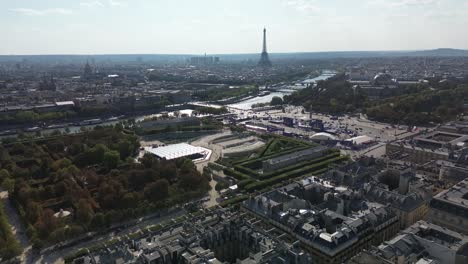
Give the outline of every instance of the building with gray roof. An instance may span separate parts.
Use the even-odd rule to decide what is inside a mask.
[[[429,218],[431,222],[468,235],[468,179],[465,179],[448,189],[437,194],[432,200],[430,204],[430,211]]]
[[[439,160],[456,162],[462,164],[468,164],[468,134],[465,129],[466,124],[462,125],[457,123],[448,123],[429,133],[423,132],[409,140],[401,140],[387,144],[386,149],[386,154],[390,157],[421,164],[432,162]]]
[[[376,245],[390,238],[399,231],[398,216],[385,205],[366,201],[359,191],[354,191],[342,186],[334,186],[329,182],[313,177],[305,179],[256,197],[252,197],[243,203],[244,210],[265,220],[299,240],[304,247],[312,254],[315,263],[341,263],[354,255],[364,248],[374,244]]]
[[[392,239],[383,243],[377,247],[364,251],[353,257],[350,263],[354,264],[361,263],[381,264],[400,263],[423,263],[458,264],[467,263],[465,251],[468,244],[468,236],[461,234],[434,224],[423,221],[419,221],[406,229]]]
[[[392,210],[399,216],[400,228],[404,229],[415,223],[417,221],[426,219],[429,208],[429,202],[432,196],[430,186],[420,185],[420,182],[412,171],[384,170],[384,171],[376,175],[373,180],[365,184],[363,189],[365,194],[365,197],[371,201],[389,205]]]
[[[95,264],[106,263],[135,263],[158,264],[216,264],[227,263],[250,264],[262,263],[293,264],[304,264],[312,262],[311,256],[304,251],[294,240],[269,227],[263,226],[243,215],[229,210],[219,209],[200,216],[189,218],[185,221],[171,225],[158,231],[143,235],[138,238],[120,242],[116,244],[97,251],[92,252],[82,257],[75,259],[73,263],[91,263]]]

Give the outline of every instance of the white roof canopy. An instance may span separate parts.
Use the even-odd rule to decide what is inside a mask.
[[[182,143],[178,144],[175,144],[162,147],[152,148],[147,151],[159,157],[168,160],[170,160],[193,155],[198,154],[205,155],[209,153],[209,150],[201,147],[196,147],[186,143]]]

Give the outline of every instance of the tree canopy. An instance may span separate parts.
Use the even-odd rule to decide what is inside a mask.
[[[440,122],[452,119],[457,115],[463,112],[464,98],[468,98],[468,85],[463,85],[456,88],[447,90],[426,90],[418,93],[391,98],[373,104],[366,109],[368,117],[376,120],[395,123],[402,123],[410,125],[415,125],[426,124],[430,122]]]
[[[270,104],[270,105],[275,106],[284,104],[283,103],[283,99],[281,97],[275,96],[274,96],[271,101]]]
[[[0,183],[11,191],[10,196],[17,206],[21,216],[28,225],[28,234],[35,245],[45,245],[77,236],[88,230],[103,228],[114,222],[121,221],[138,215],[142,215],[163,207],[188,200],[195,193],[202,195],[210,188],[207,179],[200,174],[190,160],[164,161],[147,154],[137,163],[134,159],[140,147],[138,138],[131,132],[115,127],[96,127],[95,130],[75,135],[63,135],[53,138],[5,144],[0,147]],[[56,216],[61,210],[71,212],[69,217]]]
[[[306,109],[314,111],[334,114],[339,113],[351,112],[359,110],[367,114],[369,118],[384,122],[399,123],[414,125],[419,125],[453,119],[459,114],[464,113],[464,98],[468,98],[468,85],[461,83],[432,82],[435,87],[431,88],[427,85],[413,85],[401,90],[400,95],[378,100],[371,101],[359,87],[353,87],[346,80],[344,75],[338,75],[325,81],[320,81],[316,87],[309,87],[298,91],[288,96],[283,97],[285,102],[296,105],[303,105]]]
[[[338,75],[327,80],[318,82],[316,87],[313,86],[297,91],[290,95],[285,96],[283,100],[287,103],[295,105],[302,105],[307,109],[319,112],[336,113],[340,113],[354,110],[363,107],[367,97],[358,90],[356,91],[352,89],[351,85],[346,80],[344,75]]]

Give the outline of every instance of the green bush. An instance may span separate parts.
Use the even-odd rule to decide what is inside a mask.
[[[239,188],[243,188],[248,185],[256,181],[252,179],[247,179],[245,180],[239,181],[237,184]]]
[[[230,186],[227,183],[223,182],[219,181],[221,182],[217,182],[217,184],[215,186],[215,190],[219,192],[220,191],[224,189],[226,189]]]
[[[249,196],[247,195],[241,195],[243,196],[238,196],[224,201],[219,204],[222,207],[228,207],[228,206],[236,204],[241,202],[247,200]]]
[[[329,154],[325,156],[311,160],[306,161],[299,163],[271,172],[263,174],[260,174],[248,167],[244,167],[244,165],[235,165],[234,167],[235,171],[236,171],[244,175],[247,175],[253,178],[267,179],[288,171],[292,170],[319,162],[332,158],[336,157],[340,155],[339,150],[338,152],[331,149],[330,154]],[[258,160],[254,162],[261,164],[256,167],[261,167],[262,161]]]
[[[257,177],[260,175],[257,172],[249,168],[244,167],[239,165],[238,165],[234,166],[234,168],[235,170],[247,175],[249,175],[251,177]]]
[[[267,173],[260,175],[260,179],[265,179],[273,177],[280,174],[300,168],[302,168],[321,162],[340,156],[340,152],[334,152],[332,153],[322,157],[295,164],[290,166]]]

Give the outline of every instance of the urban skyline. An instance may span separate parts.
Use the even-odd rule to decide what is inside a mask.
[[[0,263],[128,264],[133,263],[160,264],[468,264],[468,37],[465,28],[468,23],[468,0],[67,0],[0,0],[0,119]]]

